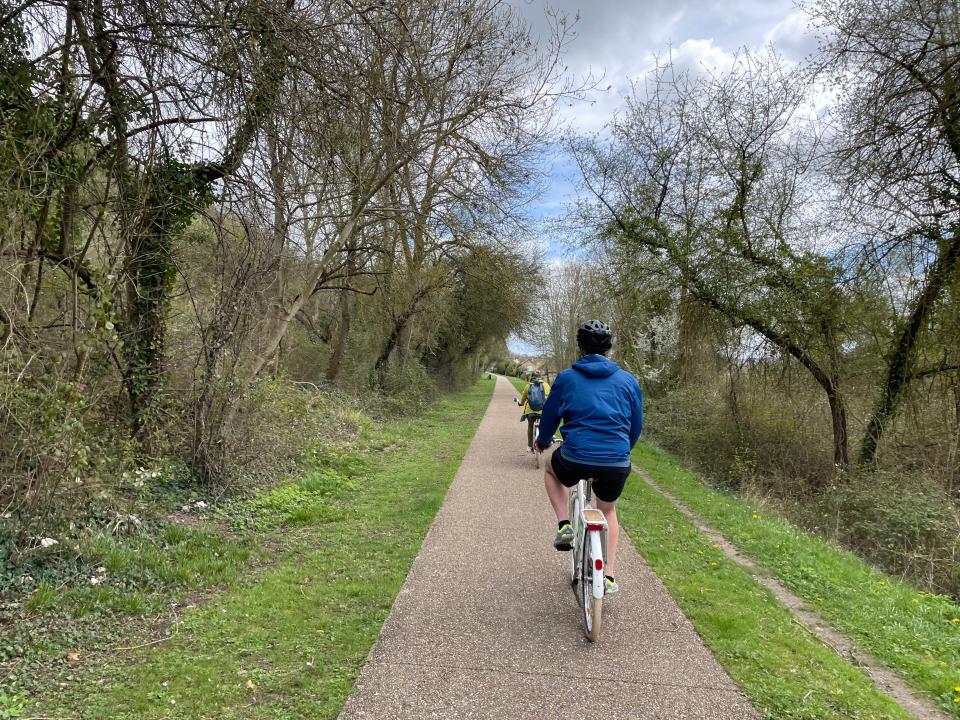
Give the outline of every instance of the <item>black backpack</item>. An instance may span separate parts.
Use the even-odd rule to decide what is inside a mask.
[[[538,380],[532,383],[527,393],[527,401],[531,410],[536,411],[542,411],[546,398],[545,390],[542,382]]]

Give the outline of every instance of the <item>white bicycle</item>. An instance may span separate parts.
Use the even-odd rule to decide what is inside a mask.
[[[574,532],[573,548],[571,552],[571,584],[582,610],[586,637],[594,643],[599,639],[602,621],[602,607],[605,588],[604,570],[607,547],[608,524],[603,512],[593,505],[592,479],[581,479],[575,487],[571,488],[569,503],[569,515]]]
[[[534,419],[532,435],[535,443],[539,437],[540,419],[540,414],[538,413]],[[540,467],[540,459],[541,453],[534,447],[535,466],[538,470]]]

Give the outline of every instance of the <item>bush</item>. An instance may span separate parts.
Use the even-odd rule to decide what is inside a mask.
[[[321,390],[309,383],[294,383],[284,380],[271,379],[259,382],[251,391],[236,419],[235,426],[228,436],[229,449],[223,456],[222,477],[227,481],[241,480],[248,485],[278,478],[293,472],[315,446],[338,446],[352,442],[369,422],[363,413],[358,400],[329,389]]]
[[[383,374],[381,384],[382,394],[379,407],[370,408],[371,412],[384,416],[397,415],[405,416],[417,414],[427,407],[436,397],[437,390],[427,370],[420,365],[411,363],[405,366],[390,366]]]
[[[758,390],[741,389],[735,416],[726,387],[691,386],[648,402],[645,430],[657,443],[691,462],[702,472],[727,486],[783,496],[794,496],[821,485],[833,475],[832,454],[821,424],[810,422],[811,406],[815,407],[806,396],[794,399],[781,395],[769,400]]]
[[[738,389],[737,417],[733,415],[727,384],[679,389],[648,403],[647,431],[663,447],[679,455],[713,481],[764,502],[772,502],[788,516],[893,573],[905,575],[929,590],[960,596],[960,512],[947,486],[925,468],[903,464],[899,467],[838,473],[831,462],[830,427],[824,399],[808,387],[795,388],[792,395],[774,387],[768,397],[761,382],[746,379]]]
[[[869,560],[893,573],[909,576],[928,590],[960,597],[960,567],[955,559],[960,555],[960,512],[940,486],[921,474],[908,475],[886,471],[857,471],[833,483],[814,502],[797,508],[804,522]]]
[[[22,377],[0,368],[0,504],[7,510],[24,510],[35,516],[56,502],[73,503],[90,471],[103,460],[103,429],[93,403],[85,395],[82,385],[65,381],[53,374],[26,375]]]

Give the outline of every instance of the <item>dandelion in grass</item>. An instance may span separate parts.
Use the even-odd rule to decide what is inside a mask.
[[[761,519],[761,515],[759,514],[754,513],[752,516],[752,519],[758,520],[756,519]]]

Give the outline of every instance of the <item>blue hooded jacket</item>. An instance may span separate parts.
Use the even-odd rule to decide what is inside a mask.
[[[642,425],[642,391],[635,377],[602,355],[594,354],[585,356],[558,375],[542,411],[538,443],[543,448],[551,441],[562,419],[564,423],[561,433],[564,442],[560,450],[564,458],[570,461],[584,464],[625,467],[630,465],[630,451],[640,436]]]

